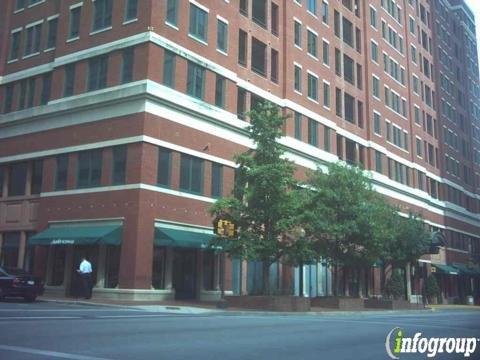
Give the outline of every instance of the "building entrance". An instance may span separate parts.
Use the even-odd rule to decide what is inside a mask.
[[[173,277],[173,286],[175,290],[175,299],[196,299],[196,250],[186,249],[175,249],[174,252]]]

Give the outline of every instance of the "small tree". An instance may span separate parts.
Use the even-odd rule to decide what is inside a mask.
[[[405,293],[405,286],[403,277],[400,275],[399,271],[393,271],[392,275],[387,283],[386,287],[386,291],[388,296],[394,299],[399,299],[404,297]]]
[[[425,285],[425,294],[427,298],[430,303],[437,299],[438,298],[440,294],[440,290],[437,281],[436,277],[434,275],[430,274],[427,279]]]
[[[233,197],[220,199],[214,204],[210,211],[215,217],[228,217],[236,223],[238,231],[235,237],[227,239],[219,238],[215,241],[215,245],[221,245],[230,255],[249,260],[261,261],[263,265],[263,289],[265,293],[269,294],[269,269],[271,265],[287,254],[295,262],[299,261],[296,239],[294,235],[296,226],[297,192],[292,190],[297,186],[294,177],[294,164],[283,157],[284,150],[277,140],[281,137],[285,118],[279,114],[279,108],[267,102],[263,102],[249,113],[250,125],[247,130],[256,147],[236,156],[236,162],[238,166],[233,192]],[[306,251],[302,244],[302,251]]]

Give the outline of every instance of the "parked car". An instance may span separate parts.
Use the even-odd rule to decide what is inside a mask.
[[[44,290],[44,282],[38,277],[36,277],[26,272],[22,269],[6,267],[0,267],[0,300],[6,297],[23,297],[28,302],[33,302],[38,296],[43,294]]]

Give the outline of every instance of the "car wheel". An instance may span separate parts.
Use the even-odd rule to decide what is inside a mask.
[[[24,299],[26,302],[34,302],[36,300],[36,296],[30,295],[31,296],[25,296]]]

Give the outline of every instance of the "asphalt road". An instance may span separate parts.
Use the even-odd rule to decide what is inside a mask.
[[[395,313],[373,313],[330,315],[296,315],[226,314],[222,313],[195,315],[185,315],[119,308],[64,305],[43,302],[28,304],[20,302],[0,302],[0,359],[71,359],[84,360],[107,359],[316,359],[389,359],[385,347],[386,336],[395,327],[401,327],[405,335],[411,336],[420,331],[423,337],[480,337],[480,311],[450,311]],[[401,354],[400,359],[427,359],[426,355]],[[435,359],[461,359],[461,355],[436,356]],[[480,359],[480,341],[477,350],[469,359]]]

